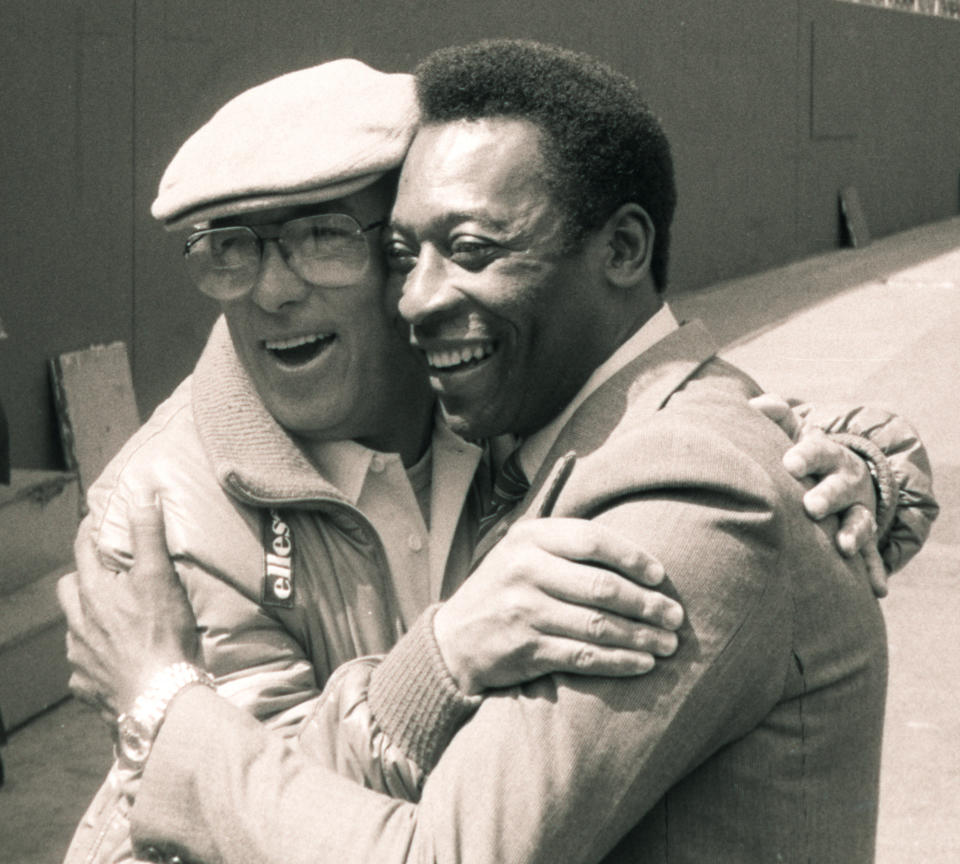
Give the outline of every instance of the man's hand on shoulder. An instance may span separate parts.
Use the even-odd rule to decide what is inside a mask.
[[[887,596],[887,573],[877,547],[877,498],[870,472],[863,458],[851,449],[832,439],[818,428],[805,425],[785,400],[771,394],[764,394],[751,400],[751,405],[779,425],[795,444],[784,454],[783,463],[788,472],[798,480],[813,479],[814,485],[803,494],[803,505],[810,518],[819,521],[831,515],[837,515],[840,520],[834,543],[845,558],[861,554],[867,567],[871,586],[878,597]]]
[[[195,662],[199,649],[194,615],[167,551],[159,502],[133,504],[129,516],[135,562],[129,571],[116,572],[103,566],[86,522],[81,527],[74,549],[78,571],[62,578],[58,584],[58,598],[67,618],[67,656],[72,668],[70,688],[78,698],[115,717],[127,710],[159,671],[177,662]]]
[[[486,689],[511,686],[554,672],[621,677],[648,673],[658,657],[669,657],[677,648],[676,630],[684,620],[682,606],[656,589],[665,576],[662,565],[630,540],[599,523],[578,519],[548,518],[517,522],[463,585],[435,614],[434,631],[444,662],[463,693],[476,694]]]

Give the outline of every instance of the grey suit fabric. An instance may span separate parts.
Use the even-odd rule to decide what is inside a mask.
[[[204,688],[192,688],[175,700],[149,760],[133,815],[134,839],[205,862],[692,862],[870,862],[873,855],[886,668],[884,623],[860,563],[841,560],[826,529],[805,518],[796,483],[780,466],[787,438],[746,404],[754,384],[715,357],[704,330],[687,325],[627,366],[586,401],[563,430],[517,518],[537,514],[547,504],[554,514],[594,518],[628,533],[665,564],[668,589],[687,610],[678,652],[645,677],[617,680],[555,674],[489,697],[452,740],[427,781],[419,804],[391,800],[312,765]],[[410,642],[424,637],[413,631],[388,656],[376,674],[402,668]],[[569,453],[562,478],[556,482],[556,460]]]

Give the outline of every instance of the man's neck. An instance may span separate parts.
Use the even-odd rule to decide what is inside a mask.
[[[358,443],[378,451],[395,453],[399,455],[405,468],[409,468],[421,460],[429,447],[432,439],[435,410],[435,401],[432,393],[427,400],[411,400],[402,410],[398,410],[389,430],[382,435],[358,439]]]
[[[431,443],[434,423],[435,401],[431,393],[425,398],[411,398],[390,413],[389,421],[381,424],[382,429],[374,434],[356,437],[355,442],[369,449],[384,453],[398,454],[405,468],[409,468],[422,459]],[[313,439],[296,435],[299,445],[316,465],[318,454],[331,443],[329,439]]]

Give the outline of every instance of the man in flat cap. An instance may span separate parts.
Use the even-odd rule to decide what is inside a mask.
[[[130,566],[129,514],[144,521],[135,538],[159,531],[154,507],[137,507],[138,492],[160,493],[167,541],[196,617],[205,672],[195,665],[188,608],[177,604],[172,580],[157,580],[160,607],[122,620],[86,610],[92,620],[117,624],[113,658],[127,651],[120,675],[83,620],[97,573],[77,596],[77,580],[66,580],[60,592],[72,626],[79,692],[124,711],[119,730],[122,767],[135,782],[174,706],[188,713],[203,702],[228,744],[241,738],[256,741],[256,755],[222,770],[236,771],[240,799],[327,800],[302,832],[269,810],[225,841],[223,827],[236,824],[232,805],[189,794],[145,816],[138,834],[175,856],[195,850],[212,860],[399,860],[414,821],[377,793],[417,799],[425,762],[403,756],[442,749],[453,726],[478,705],[477,693],[559,670],[622,675],[650,669],[653,656],[673,653],[679,605],[642,587],[659,581],[663,571],[620,533],[593,522],[533,519],[506,534],[471,577],[468,594],[453,594],[467,574],[473,545],[498,511],[477,505],[470,490],[505,503],[509,489],[484,470],[484,451],[433,419],[433,398],[402,330],[373,239],[391,206],[394,178],[388,172],[403,159],[416,117],[406,76],[383,76],[344,61],[280,78],[231,102],[183,148],[165,176],[153,213],[171,224],[204,225],[186,240],[186,263],[200,289],[221,301],[224,312],[194,373],[136,436],[91,495],[91,526],[102,551],[113,548],[117,566]],[[321,765],[304,769],[279,736],[254,733],[257,720],[293,726],[336,666],[356,655],[386,651],[407,629],[411,631],[390,676],[373,677],[363,692],[330,694],[319,706],[334,704],[333,721],[361,718],[360,759],[340,727],[310,726],[325,738],[310,750]],[[334,103],[323,97],[334,67],[371,83],[365,95],[343,96],[342,118],[319,126],[332,133],[356,122],[364,133],[348,143],[317,141],[306,119]],[[514,582],[524,575],[563,601],[540,638],[529,634],[530,618],[553,613],[501,614]],[[426,706],[408,703],[413,692],[440,709],[442,723],[401,730],[401,748],[385,736],[379,717],[413,715]],[[568,479],[562,464],[527,515],[548,514]],[[457,350],[433,346],[434,366],[457,366],[479,358]],[[138,552],[132,577],[163,570],[152,546]],[[593,640],[589,650],[551,649],[550,632]],[[433,625],[437,599],[461,597],[440,633]],[[250,712],[207,703],[208,672],[216,676],[219,694]],[[633,576],[621,581],[577,561],[600,558]],[[155,614],[158,642],[144,646],[135,634]],[[881,453],[871,450],[883,489],[892,477]],[[175,838],[156,825],[178,813]],[[120,576],[115,594],[131,594],[130,580]],[[512,757],[497,749],[490,768]],[[531,819],[548,802],[528,802]],[[80,544],[81,566],[96,567]],[[512,856],[520,839],[503,835]],[[492,846],[472,851],[499,860]],[[175,620],[167,633],[162,626],[168,610]],[[307,125],[286,130],[291,115]],[[252,147],[248,132],[265,127]],[[357,778],[378,791],[355,789]],[[495,432],[524,432],[508,425]]]

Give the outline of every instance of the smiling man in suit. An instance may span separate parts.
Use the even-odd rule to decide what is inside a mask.
[[[466,850],[498,848],[497,860],[773,861],[872,861],[886,668],[884,621],[857,563],[840,559],[822,530],[805,519],[783,465],[784,440],[749,411],[753,382],[715,357],[713,341],[698,324],[679,326],[663,299],[674,193],[669,143],[631,81],[584,57],[532,44],[504,42],[440,52],[418,70],[422,123],[406,159],[394,208],[387,258],[404,285],[400,308],[426,361],[450,426],[470,435],[516,434],[518,464],[532,484],[523,502],[479,543],[476,561],[515,523],[550,498],[554,515],[589,517],[618,529],[658,555],[687,614],[677,655],[643,681],[619,682],[551,676],[485,703],[452,742],[430,778],[437,795],[472,805],[451,833]],[[468,601],[470,583],[437,614],[436,631]],[[455,677],[468,680],[469,660],[445,657]]]

